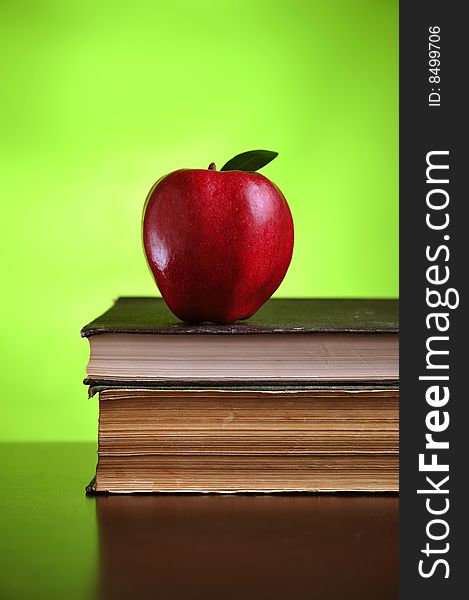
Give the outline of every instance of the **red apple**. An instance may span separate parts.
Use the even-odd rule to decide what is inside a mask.
[[[240,155],[225,165],[221,171],[216,171],[213,162],[207,170],[181,169],[164,176],[151,189],[145,205],[143,221],[143,243],[148,262],[162,296],[173,313],[182,320],[195,323],[205,321],[226,324],[252,316],[270,297],[283,280],[291,260],[293,248],[293,222],[287,202],[279,189],[263,175],[253,172],[256,164],[254,154],[261,152],[272,156],[267,160],[260,158],[261,166],[277,155],[266,151],[254,151]],[[238,166],[253,170],[231,170],[230,166]],[[238,160],[249,155],[249,161]]]

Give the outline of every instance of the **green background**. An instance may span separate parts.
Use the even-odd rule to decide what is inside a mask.
[[[141,210],[148,189],[162,174],[181,167],[205,168],[212,160],[221,165],[238,152],[261,147],[278,151],[280,156],[262,171],[280,187],[289,201],[295,224],[295,251],[291,266],[277,296],[396,296],[398,292],[398,27],[397,0],[274,1],[241,0],[233,4],[148,0],[119,1],[22,0],[0,3],[1,141],[2,252],[3,256],[1,362],[3,371],[0,440],[94,440],[97,426],[97,400],[87,400],[83,379],[89,344],[79,336],[80,327],[106,309],[117,295],[157,294],[143,256],[140,237]]]

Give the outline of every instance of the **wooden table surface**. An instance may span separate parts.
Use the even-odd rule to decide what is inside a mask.
[[[85,497],[84,487],[94,473],[97,449],[91,444],[1,444],[0,463],[3,480],[0,489],[0,599],[28,598],[67,599],[80,598],[133,599],[224,598],[243,599],[258,598],[376,600],[396,599],[398,595],[398,496],[315,495],[162,495]]]

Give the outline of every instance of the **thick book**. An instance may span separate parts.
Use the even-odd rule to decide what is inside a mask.
[[[90,391],[99,393],[99,441],[97,474],[88,492],[299,492],[369,491],[389,492],[398,490],[398,388],[388,385],[377,387],[342,386],[323,386],[243,387],[218,389],[147,387],[98,387]]]
[[[129,385],[149,384],[238,385],[253,383],[270,385],[339,383],[346,384],[396,384],[398,380],[398,300],[336,299],[271,299],[250,319],[230,325],[200,324],[195,325],[182,322],[172,315],[162,299],[125,297],[117,300],[113,307],[82,329],[82,335],[90,340],[90,353],[86,383],[95,385],[111,383]]]

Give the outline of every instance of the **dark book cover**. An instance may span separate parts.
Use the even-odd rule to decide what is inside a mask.
[[[182,322],[173,315],[161,298],[141,297],[120,297],[110,309],[82,329],[81,336],[86,337],[102,333],[167,334],[218,334],[325,333],[395,333],[399,332],[398,309],[398,300],[392,299],[271,299],[250,319],[229,325],[219,325],[207,323],[194,325]]]

